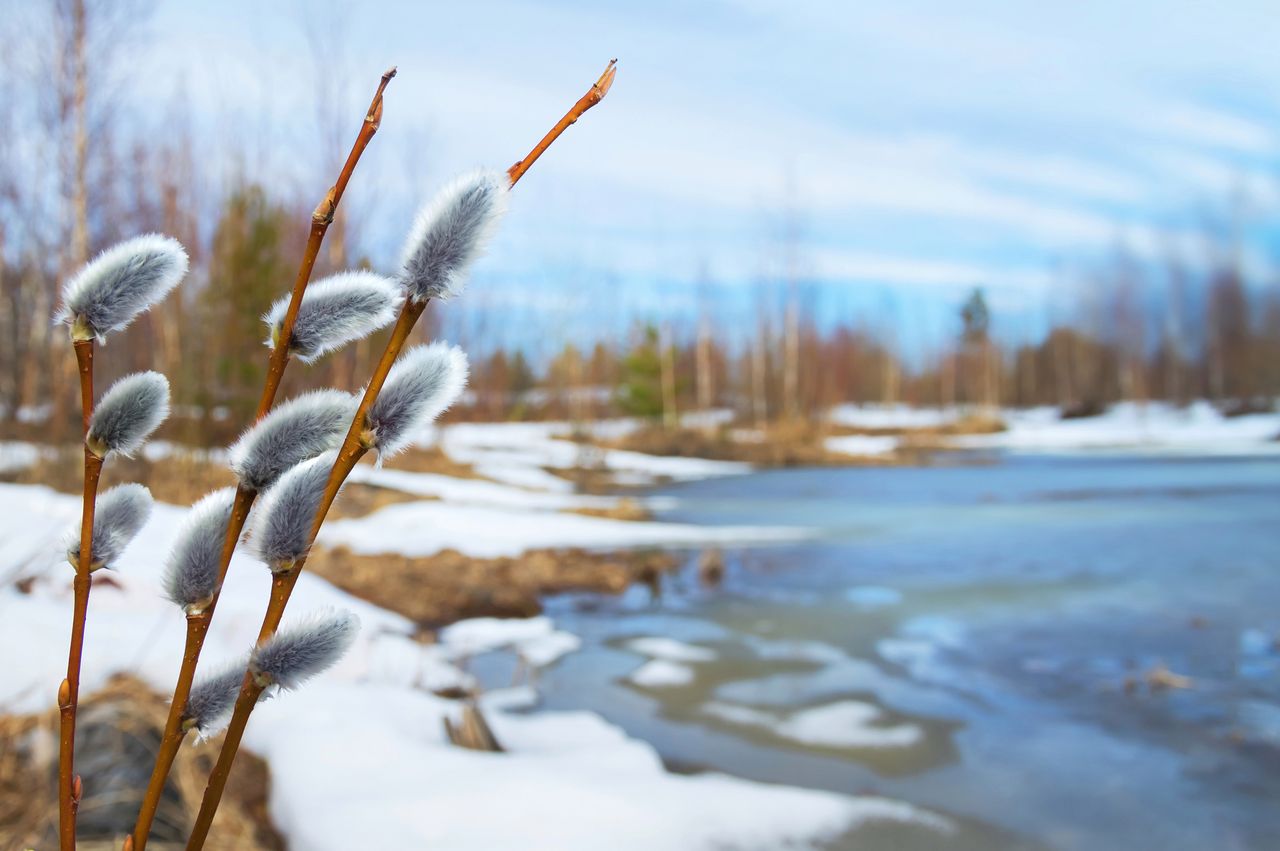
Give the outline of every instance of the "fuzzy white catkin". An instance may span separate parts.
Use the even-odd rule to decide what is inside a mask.
[[[441,342],[412,348],[400,358],[392,368],[384,385],[368,413],[367,430],[371,447],[382,457],[393,455],[408,447],[421,429],[433,421],[457,399],[466,385],[468,370],[466,355],[459,348]]]
[[[242,684],[247,664],[244,660],[226,667],[215,674],[197,681],[192,688],[182,718],[196,729],[201,740],[207,739],[221,731],[229,721]]]
[[[120,555],[150,517],[154,502],[148,489],[140,484],[130,483],[116,486],[102,493],[97,499],[92,534],[90,569],[114,566]],[[80,527],[77,523],[65,535],[67,558],[72,565],[78,566],[81,548],[80,541]]]
[[[292,331],[289,347],[290,354],[308,363],[353,341],[360,339],[389,324],[393,319],[402,294],[396,281],[367,271],[350,271],[337,274],[309,285],[304,293]],[[266,345],[273,349],[277,343],[290,298],[286,297],[275,302],[262,318],[270,330]]]
[[[100,341],[109,333],[123,329],[138,315],[166,296],[188,271],[188,257],[178,241],[152,233],[125,241],[106,250],[87,264],[63,286],[62,303],[55,317],[55,321],[69,325],[76,331],[78,326]]]
[[[418,302],[430,299],[444,299],[458,294],[465,284],[468,267],[479,255],[494,232],[507,204],[510,182],[505,172],[482,170],[461,176],[449,184],[420,211],[407,239],[402,254],[401,282],[408,297]]]
[[[169,383],[159,372],[147,371],[126,376],[117,381],[98,402],[91,416],[86,442],[94,453],[102,457],[114,452],[130,457],[136,452],[167,417],[169,413]]]
[[[259,492],[267,489],[286,471],[298,464],[340,444],[349,426],[358,402],[351,394],[337,390],[326,389],[305,393],[280,405],[247,431],[230,449],[230,466],[244,487]]]
[[[336,456],[336,451],[328,451],[312,459],[298,464],[283,474],[273,487],[267,491],[257,512],[249,542],[251,550],[274,571],[291,565],[306,553],[310,543],[310,531]]]
[[[333,666],[351,646],[359,631],[359,620],[354,613],[343,610],[321,613],[276,634],[253,651],[250,667],[261,684],[271,684],[287,690],[295,689],[311,678]]]
[[[235,495],[234,488],[224,488],[208,494],[192,506],[184,519],[166,563],[163,584],[166,597],[185,611],[206,604],[217,590],[221,556]]]

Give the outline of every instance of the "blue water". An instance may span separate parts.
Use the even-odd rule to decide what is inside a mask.
[[[553,602],[552,613],[588,646],[547,673],[543,686],[551,706],[588,706],[655,745],[673,768],[713,769],[759,780],[898,798],[953,818],[958,830],[946,837],[908,829],[876,829],[835,847],[883,848],[1280,849],[1280,459],[1023,458],[982,466],[784,470],[665,488],[677,506],[661,518],[701,524],[788,525],[811,530],[802,543],[726,551],[727,577],[719,589],[700,588],[690,570],[672,579],[657,604],[639,589],[618,600],[568,598]],[[867,747],[799,740],[785,733],[793,714],[845,701],[869,703],[881,712],[875,726],[913,725],[921,735],[908,747]],[[693,664],[690,684],[642,688],[625,679],[645,659],[625,643],[640,635],[672,636],[715,651],[716,661]],[[707,704],[728,705],[778,720],[775,725],[726,720]]]

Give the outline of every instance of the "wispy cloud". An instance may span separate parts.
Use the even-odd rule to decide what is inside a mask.
[[[497,0],[423,7],[390,1],[357,6],[345,19],[350,73],[371,79],[391,61],[401,64],[376,146],[361,164],[361,179],[378,183],[379,214],[365,218],[374,257],[394,252],[404,228],[384,213],[417,203],[422,175],[441,178],[478,164],[502,167],[522,153],[613,54],[622,59],[618,81],[606,105],[569,133],[520,188],[503,243],[487,273],[499,272],[504,254],[530,262],[692,277],[708,258],[721,277],[749,284],[760,247],[760,218],[798,207],[809,224],[808,264],[821,280],[946,289],[981,282],[1008,290],[1036,290],[1053,258],[1129,245],[1139,255],[1154,256],[1195,239],[1169,222],[1188,217],[1171,206],[1220,197],[1240,184],[1265,188],[1271,163],[1280,159],[1279,108],[1259,105],[1258,93],[1280,76],[1280,58],[1262,21],[1274,12],[1264,0],[1210,7],[1143,0],[1131,3],[1011,4],[988,0],[962,6],[916,0],[875,7],[804,0],[783,4],[760,0],[602,4],[571,0],[531,3]],[[235,97],[268,114],[272,133],[310,126],[314,119],[303,28],[285,11],[239,0],[212,7],[167,0],[156,23],[166,34],[146,71],[147,86],[185,78],[197,111]],[[893,246],[877,244],[880,220],[895,223]],[[423,168],[407,180],[407,159]]]

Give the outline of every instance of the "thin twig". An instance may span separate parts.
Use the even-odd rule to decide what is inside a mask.
[[[383,112],[383,92],[396,73],[394,66],[383,74],[354,143],[336,181],[312,214],[308,241],[276,343],[270,354],[266,379],[255,417],[255,422],[262,419],[272,409],[289,357],[291,336],[303,295],[308,284],[324,238],[349,181],[361,156],[380,126]],[[188,613],[185,649],[156,761],[132,836],[134,851],[143,851],[174,759],[188,731],[183,717],[206,636],[220,595],[216,592],[204,609]],[[218,590],[225,579],[236,546],[257,493],[240,486],[236,492],[220,559]]]
[[[310,531],[309,544],[313,544],[339,489],[353,468],[369,449],[363,437],[367,427],[367,415],[416,322],[428,304],[407,298],[385,348],[367,385],[348,432],[335,460]],[[187,847],[187,851],[202,849],[218,807],[245,728],[262,689],[247,670],[233,713],[228,732],[211,775]],[[616,75],[616,60],[611,60],[606,70],[592,87],[534,148],[526,157],[507,170],[512,186],[569,125],[604,97]],[[271,596],[258,639],[259,645],[275,634],[306,559],[305,554],[290,570],[277,573],[273,580]]]
[[[58,696],[60,720],[59,793],[59,837],[61,851],[74,851],[76,814],[83,790],[80,778],[74,774],[74,751],[79,685],[85,627],[91,582],[92,536],[102,459],[92,452],[86,443],[84,450],[84,476],[79,558],[73,583],[73,616],[66,677],[60,686]],[[83,435],[87,437],[94,404],[93,371],[94,340],[75,340],[73,346],[77,358],[81,396]]]
[[[601,101],[609,91],[616,75],[616,59],[612,59],[598,79],[591,87],[525,157],[514,164],[508,170],[509,179],[513,186],[553,142],[571,125],[588,110]]]

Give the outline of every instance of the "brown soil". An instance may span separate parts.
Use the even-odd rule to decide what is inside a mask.
[[[723,426],[712,429],[646,427],[600,445],[662,456],[694,457],[748,463],[758,467],[915,465],[928,463],[933,452],[946,450],[946,436],[995,433],[1005,429],[1000,419],[975,414],[937,428],[915,429],[869,429],[834,426],[803,420],[770,424],[762,430],[752,429],[759,439],[743,439],[735,427]],[[902,438],[899,449],[890,456],[859,457],[828,451],[825,447],[825,438],[849,435],[894,436]],[[599,471],[594,479],[589,471],[574,471],[566,476],[589,489],[602,490],[600,480],[607,480],[608,471]]]
[[[57,847],[56,767],[58,715],[53,708],[37,715],[0,716],[0,851]],[[233,769],[206,848],[219,851],[283,851],[286,844],[267,818],[268,769],[263,761],[242,749]],[[86,719],[105,711],[117,724],[120,742],[136,747],[138,742],[157,743],[164,724],[168,701],[135,678],[118,675],[104,689],[82,700],[79,713],[82,744],[77,750],[77,766],[83,770],[95,760],[85,735]],[[186,742],[177,756],[149,847],[160,851],[181,848],[186,831],[197,812],[207,777],[221,745],[221,736],[197,746]],[[95,797],[93,775],[85,773],[86,796],[81,806],[81,849],[118,849],[141,801],[145,780],[135,788],[112,788]],[[89,814],[107,808],[119,811],[122,825],[99,835],[88,835],[82,828],[90,821]],[[141,771],[149,774],[150,758],[141,762]]]
[[[613,507],[607,508],[579,508],[571,510],[581,515],[628,521],[643,521],[652,519],[652,513],[637,500],[624,497]]]
[[[223,466],[193,457],[177,454],[154,462],[139,458],[112,457],[103,467],[100,491],[124,482],[144,482],[157,500],[174,504],[190,504],[212,490],[235,485],[235,477]],[[0,480],[24,484],[44,485],[60,492],[79,495],[82,491],[83,453],[78,447],[67,447],[27,468],[11,471],[0,476]]]
[[[679,563],[676,555],[661,551],[631,551],[599,553],[576,549],[534,551],[517,558],[474,558],[450,549],[427,557],[413,558],[394,554],[356,555],[343,548],[314,550],[307,567],[337,586],[361,598],[404,615],[425,628],[435,628],[462,619],[474,617],[528,617],[542,612],[541,596],[576,591],[587,591],[616,594],[637,582],[654,585],[662,574],[675,570]]]
[[[826,437],[853,432],[827,428],[803,421],[793,423],[772,425],[764,429],[759,440],[745,440],[735,435],[732,428],[708,430],[688,428],[664,429],[657,427],[640,429],[606,445],[610,447],[656,455],[704,458],[748,463],[760,467],[829,466],[860,466],[893,463],[889,458],[862,458],[828,451],[823,443]]]
[[[461,478],[477,479],[481,478],[470,465],[453,461],[438,447],[425,448],[415,447],[395,456],[394,460],[387,463],[393,468],[413,472],[434,473]]]

